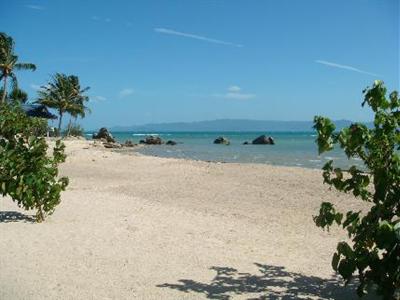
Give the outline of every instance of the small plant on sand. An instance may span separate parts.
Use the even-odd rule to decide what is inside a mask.
[[[35,134],[38,127],[42,126],[42,121],[39,119],[27,117],[18,106],[13,107],[7,104],[2,104],[0,107],[0,194],[4,196],[9,196],[21,207],[27,210],[34,209],[37,211],[36,216],[38,222],[44,221],[45,214],[51,214],[60,202],[60,193],[65,189],[68,184],[68,178],[64,177],[58,179],[58,164],[65,161],[64,146],[60,141],[57,141],[51,156],[47,154],[48,146],[44,138]]]
[[[332,266],[349,284],[354,273],[358,273],[359,284],[357,292],[361,297],[372,287],[376,288],[378,293],[385,299],[399,299],[400,293],[400,146],[400,101],[397,91],[392,92],[387,99],[385,85],[380,81],[375,81],[372,87],[363,91],[365,97],[362,105],[368,104],[375,114],[373,128],[369,129],[365,125],[357,123],[336,133],[335,126],[329,119],[317,116],[314,120],[318,136],[316,140],[320,153],[332,150],[336,143],[344,150],[348,158],[359,158],[364,162],[365,168],[361,170],[352,165],[347,171],[334,167],[332,161],[327,162],[323,168],[323,181],[341,192],[351,193],[356,197],[370,204],[369,212],[349,211],[344,214],[336,210],[333,204],[326,202],[322,203],[318,216],[314,217],[316,225],[323,228],[329,228],[334,223],[343,227],[347,231],[352,243],[340,242],[332,259]]]

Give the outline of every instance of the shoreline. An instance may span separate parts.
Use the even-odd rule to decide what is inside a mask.
[[[4,242],[0,244],[0,287],[4,298],[21,299],[84,298],[139,299],[198,299],[232,297],[236,299],[260,297],[279,297],[317,299],[345,298],[356,299],[354,290],[351,286],[343,288],[343,283],[334,276],[330,263],[337,242],[346,238],[346,233],[336,227],[325,233],[314,225],[311,216],[316,214],[323,199],[327,197],[340,207],[364,208],[350,196],[330,191],[322,183],[320,171],[298,167],[273,166],[262,164],[219,163],[147,156],[140,153],[125,155],[113,150],[90,146],[88,141],[66,141],[67,161],[61,165],[61,174],[70,177],[70,184],[54,214],[40,224],[32,224],[22,217],[30,214],[21,210],[8,198],[2,200],[0,212],[19,214],[21,220],[3,219],[0,223],[0,231]]]

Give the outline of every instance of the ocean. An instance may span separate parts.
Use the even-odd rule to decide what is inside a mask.
[[[358,159],[348,160],[344,153],[340,149],[336,149],[318,156],[318,150],[315,142],[316,136],[315,132],[201,132],[148,132],[144,133],[126,132],[112,132],[113,136],[120,142],[127,140],[131,140],[136,143],[150,135],[158,136],[165,141],[172,140],[176,141],[178,144],[174,146],[162,145],[147,146],[132,150],[147,155],[163,157],[182,158],[197,160],[219,162],[250,163],[258,163],[285,166],[293,166],[320,169],[328,160],[334,160],[335,166],[344,167],[355,165],[362,167],[362,161]],[[247,140],[250,144],[253,139],[263,134],[274,137],[275,145],[242,145]],[[213,144],[214,139],[219,136],[223,136],[229,139],[231,143],[229,146]],[[90,136],[91,132],[86,135]]]

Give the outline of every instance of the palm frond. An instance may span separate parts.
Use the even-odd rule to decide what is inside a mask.
[[[14,66],[15,70],[30,70],[35,71],[36,69],[36,65],[31,63],[16,63]]]

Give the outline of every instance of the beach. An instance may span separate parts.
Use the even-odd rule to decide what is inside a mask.
[[[59,167],[61,174],[69,177],[71,183],[62,195],[62,201],[53,214],[40,224],[32,223],[29,217],[34,213],[21,210],[8,197],[1,200],[0,245],[0,299],[300,299],[357,299],[353,286],[344,288],[341,280],[335,277],[331,265],[331,258],[338,241],[346,239],[345,231],[333,227],[329,232],[323,231],[314,224],[312,216],[317,214],[322,201],[331,201],[347,211],[364,209],[361,202],[350,195],[339,194],[324,185],[320,170],[262,164],[220,163],[147,156],[137,153],[119,153],[99,146],[94,147],[91,141],[66,141],[67,161]]]

